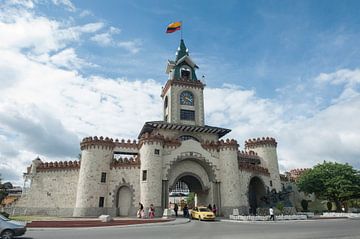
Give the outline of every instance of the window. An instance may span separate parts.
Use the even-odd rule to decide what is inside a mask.
[[[103,172],[101,174],[101,182],[104,183],[106,182],[106,174],[107,173]]]
[[[190,75],[191,71],[188,69],[186,69],[182,68],[181,71],[181,78],[186,80],[190,79]]]
[[[179,137],[179,140],[182,141],[190,140],[191,139],[199,142],[200,141],[196,138],[190,135],[183,135]]]
[[[147,170],[143,170],[142,173],[142,181],[146,181],[147,179]]]
[[[180,118],[181,120],[185,120],[194,121],[195,119],[195,111],[189,110],[185,110],[181,109],[180,112]]]
[[[164,108],[165,110],[168,106],[168,96],[166,96],[164,102]]]
[[[273,185],[272,180],[270,180],[270,185],[272,188]]]
[[[99,206],[100,208],[104,207],[104,197],[99,197]]]
[[[159,149],[155,149],[154,152],[155,155],[159,155],[160,154],[160,150]]]

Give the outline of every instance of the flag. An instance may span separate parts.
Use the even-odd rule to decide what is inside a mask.
[[[169,24],[167,28],[166,33],[172,33],[178,30],[181,30],[181,27],[182,23],[180,22],[174,22],[170,24]]]

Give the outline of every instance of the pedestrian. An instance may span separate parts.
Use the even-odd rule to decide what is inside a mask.
[[[178,205],[176,202],[174,205],[174,210],[176,218],[178,215],[178,208],[179,210]]]
[[[210,203],[208,206],[208,208],[211,212],[212,211],[212,207]]]
[[[155,209],[153,204],[151,204],[149,208],[149,218],[151,219],[155,217]]]
[[[183,216],[187,218],[190,216],[188,215],[189,213],[187,204],[185,204],[183,208]]]
[[[269,208],[270,219],[268,220],[272,220],[275,221],[274,211],[272,207]]]
[[[213,204],[212,210],[215,216],[216,216],[217,210],[217,208],[215,204]]]
[[[143,205],[140,201],[139,204],[137,213],[137,217],[139,218],[142,218],[144,215],[143,209],[144,209]]]

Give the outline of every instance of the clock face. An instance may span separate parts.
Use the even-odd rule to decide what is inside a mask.
[[[180,104],[185,105],[189,105],[193,106],[194,104],[193,94],[192,93],[188,91],[185,91],[180,94]]]

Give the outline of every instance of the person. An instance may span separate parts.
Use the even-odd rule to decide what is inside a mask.
[[[216,216],[217,210],[217,209],[215,204],[213,204],[212,210],[215,216]]]
[[[189,213],[187,204],[185,204],[183,208],[183,216],[187,218],[188,217],[190,216],[188,215]]]
[[[273,219],[271,220],[275,221],[274,211],[272,207],[269,208],[270,219],[269,220]]]
[[[178,215],[178,205],[176,202],[174,205],[174,210],[176,218]]]
[[[212,207],[210,203],[208,206],[208,208],[211,212],[212,211]]]
[[[139,208],[138,206],[137,216],[138,218],[142,218],[144,213],[143,210],[144,208],[142,203],[140,201],[139,204]]]
[[[151,219],[155,217],[155,209],[153,204],[151,204],[149,208],[149,218]]]

